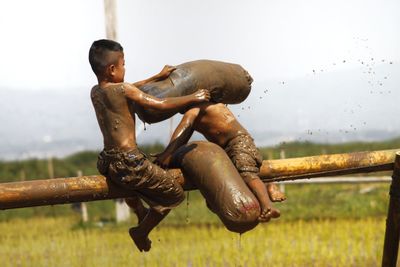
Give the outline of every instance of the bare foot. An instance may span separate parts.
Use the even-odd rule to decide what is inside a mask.
[[[284,193],[280,191],[276,184],[272,183],[268,183],[267,186],[267,190],[270,198],[272,202],[281,202],[287,199]]]
[[[151,240],[149,239],[147,234],[143,234],[143,233],[139,231],[137,227],[133,227],[129,229],[129,234],[140,252],[146,252],[150,250],[151,248]]]
[[[276,218],[280,217],[280,211],[274,208],[270,207],[268,208],[262,208],[261,213],[258,219],[260,223],[261,222],[267,222],[271,220],[272,218]]]

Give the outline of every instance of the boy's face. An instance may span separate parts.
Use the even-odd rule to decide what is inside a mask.
[[[124,82],[125,68],[125,63],[124,56],[123,52],[112,52],[117,54],[115,56],[119,59],[117,59],[116,63],[109,66],[109,73],[111,77],[112,81],[112,82],[117,83]]]

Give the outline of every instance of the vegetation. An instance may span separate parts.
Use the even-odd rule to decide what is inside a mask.
[[[276,159],[280,158],[282,149],[283,151],[284,149],[286,158],[300,157],[324,154],[331,154],[344,153],[366,151],[370,151],[392,149],[400,148],[400,137],[391,140],[379,142],[353,142],[337,144],[312,143],[310,142],[285,142],[273,147],[268,147],[260,148],[261,153],[262,152],[264,159]]]
[[[51,160],[54,172],[54,177],[72,177],[77,176],[77,171],[82,171],[83,174],[90,175],[98,174],[96,167],[97,158],[99,151],[84,151],[69,156],[65,158],[39,159],[32,159],[17,161],[6,161],[0,162],[0,182],[5,182],[25,180],[42,179],[48,178],[53,175],[49,173],[49,161]],[[141,150],[148,155],[152,153],[161,152],[164,148],[163,144],[157,143],[154,144],[141,146]]]
[[[68,217],[58,218],[35,218],[28,221],[15,219],[11,222],[0,222],[0,256],[3,267],[26,266],[66,266],[70,267],[91,266],[198,266],[304,266],[338,267],[359,266],[379,266],[381,262],[385,224],[384,218],[353,220],[321,220],[285,222],[277,221],[259,226],[253,230],[241,236],[230,232],[223,228],[211,225],[195,226],[191,224],[174,227],[161,225],[152,232],[153,247],[150,252],[143,254],[138,252],[129,237],[126,225],[101,226],[88,228],[74,228],[78,218]]]

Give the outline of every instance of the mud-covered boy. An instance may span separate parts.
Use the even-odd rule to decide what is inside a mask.
[[[260,203],[261,211],[259,218],[259,222],[267,222],[272,218],[276,218],[280,216],[280,212],[272,206],[271,201],[282,201],[286,198],[278,189],[275,184],[270,183],[265,186],[258,175],[262,160],[261,156],[254,143],[253,139],[245,128],[240,124],[232,113],[225,104],[208,102],[200,104],[186,111],[181,121],[175,130],[167,147],[162,153],[158,154],[156,161],[160,166],[169,166],[173,153],[180,147],[188,142],[194,131],[200,132],[207,140],[216,144],[223,148],[233,163],[245,182],[254,194]]]
[[[89,52],[89,61],[99,83],[91,89],[91,97],[99,126],[103,135],[104,149],[99,155],[97,167],[100,173],[104,175],[113,182],[119,185],[132,190],[149,204],[150,208],[137,227],[130,228],[129,234],[140,251],[148,251],[151,247],[151,242],[148,236],[150,232],[168,213],[171,209],[179,204],[184,198],[183,188],[173,179],[171,174],[149,161],[137,147],[135,131],[135,108],[140,107],[160,111],[176,112],[191,105],[208,101],[210,96],[206,90],[200,90],[188,96],[160,99],[146,94],[141,91],[133,84],[124,82],[125,68],[124,54],[122,46],[114,41],[104,39],[93,42]],[[135,83],[138,85],[166,78],[174,68],[165,67],[161,73],[141,82]]]

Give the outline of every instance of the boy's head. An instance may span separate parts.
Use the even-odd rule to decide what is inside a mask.
[[[89,61],[92,69],[94,73],[95,73],[99,80],[105,80],[109,82],[124,82],[125,69],[124,65],[125,63],[124,58],[123,47],[117,42],[111,40],[103,39],[100,40],[94,41],[90,48],[89,53]]]

